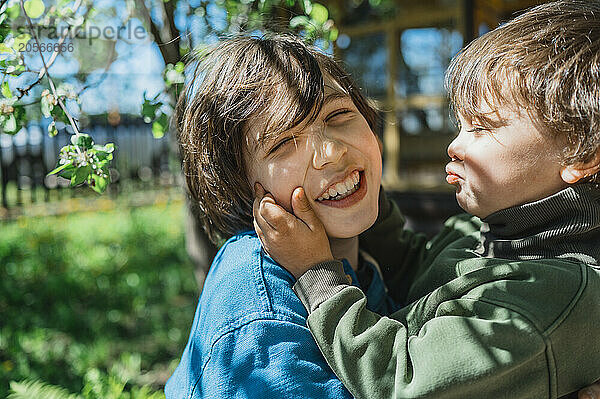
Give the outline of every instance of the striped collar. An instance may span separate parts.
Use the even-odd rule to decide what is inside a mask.
[[[496,212],[482,220],[480,242],[475,252],[484,257],[493,257],[519,260],[553,258],[573,259],[592,265],[600,265],[600,189],[591,184],[582,184],[569,187],[553,195],[537,201],[513,207]]]

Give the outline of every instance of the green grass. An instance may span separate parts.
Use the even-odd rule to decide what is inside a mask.
[[[160,389],[172,371],[185,345],[196,304],[198,294],[192,267],[185,254],[183,231],[183,210],[180,202],[168,204],[92,213],[77,213],[56,217],[26,218],[0,223],[0,366],[0,397],[7,396],[10,381],[37,380],[62,387],[77,394],[96,377],[127,374],[125,390],[151,383],[153,389]]]

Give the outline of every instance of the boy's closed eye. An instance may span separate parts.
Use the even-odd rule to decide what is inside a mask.
[[[296,136],[289,136],[281,139],[268,150],[267,154],[270,155],[276,152],[281,149],[288,144],[292,143],[290,142],[295,142],[296,138]]]
[[[466,129],[467,132],[477,134],[485,133],[489,133],[490,131],[490,129],[484,127],[478,126],[474,126],[469,129]]]
[[[351,117],[354,116],[354,112],[350,109],[339,109],[334,111],[327,115],[325,119],[325,123],[334,125],[345,121]]]
[[[325,117],[324,121],[326,124],[336,126],[334,125],[340,124],[352,118],[355,114],[354,110],[343,108],[345,109],[338,109],[332,112]],[[283,149],[292,142],[296,142],[297,136],[293,135],[291,136],[283,137],[270,148],[267,152],[268,156],[269,155],[273,154]]]

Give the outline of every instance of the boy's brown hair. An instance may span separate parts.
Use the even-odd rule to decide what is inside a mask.
[[[498,127],[499,122],[488,117],[481,110],[482,101],[486,101],[494,110],[494,104],[514,106],[524,109],[543,132],[555,137],[565,136],[569,145],[565,150],[565,165],[592,160],[600,147],[600,0],[563,0],[534,7],[516,18],[475,40],[453,59],[446,76],[446,84],[454,111],[489,127]],[[585,180],[600,182],[600,173]]]
[[[246,136],[248,124],[260,120],[264,127],[264,132],[259,139],[259,145],[302,123],[310,122],[316,118],[323,104],[323,73],[331,76],[352,99],[373,130],[378,115],[347,74],[329,57],[290,35],[273,35],[259,37],[239,36],[224,40],[191,61],[196,64],[193,76],[180,96],[176,109],[176,119],[183,171],[190,196],[203,214],[203,227],[213,242],[252,228],[252,213],[253,191],[247,177],[244,153],[247,149]]]

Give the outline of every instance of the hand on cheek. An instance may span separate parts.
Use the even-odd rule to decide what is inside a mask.
[[[328,238],[325,231],[324,227],[313,211],[306,197],[303,189],[299,187],[294,190],[291,201],[294,214],[287,212],[284,208],[277,204],[272,196],[265,191],[258,182],[255,186],[256,196],[253,205],[254,227],[265,251],[276,261],[285,268],[297,278],[315,264],[333,259]]]

